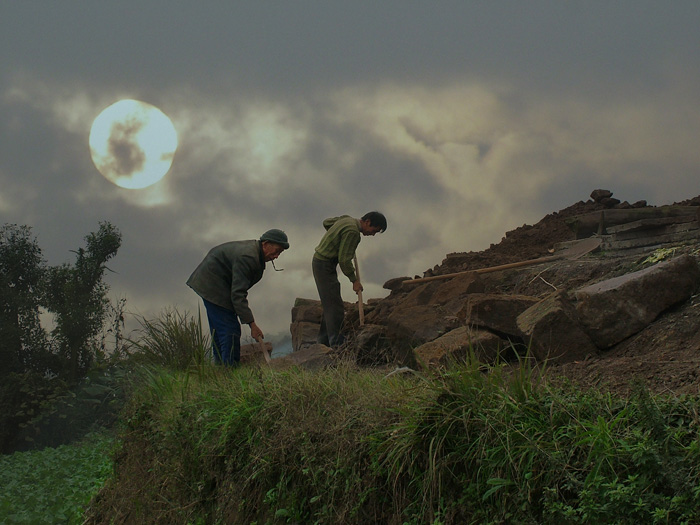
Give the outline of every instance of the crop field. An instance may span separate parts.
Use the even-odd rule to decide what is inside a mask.
[[[0,456],[0,524],[53,524],[62,523],[73,524],[82,523],[82,515],[91,498],[99,489],[112,472],[110,452],[114,442],[112,436],[101,434],[91,434],[77,444],[67,445],[35,451],[21,452]]]

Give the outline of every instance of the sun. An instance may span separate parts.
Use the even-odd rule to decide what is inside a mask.
[[[92,125],[89,137],[89,144],[92,159],[96,167],[103,176],[118,186],[129,189],[140,189],[153,185],[164,177],[171,167],[178,144],[177,134],[172,122],[163,112],[154,106],[138,100],[124,99],[109,106],[97,116]]]

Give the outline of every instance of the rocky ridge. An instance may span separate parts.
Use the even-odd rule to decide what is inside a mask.
[[[349,343],[338,351],[315,343],[321,314],[319,301],[299,298],[292,309],[291,330],[294,352],[288,356],[272,360],[275,367],[297,364],[311,368],[329,365],[340,355],[351,356],[362,366],[433,368],[475,354],[483,362],[518,363],[527,358],[537,365],[547,363],[546,371],[588,384],[604,385],[611,390],[627,391],[635,379],[646,383],[653,391],[698,392],[698,366],[700,362],[700,313],[696,293],[700,287],[700,230],[698,226],[699,197],[667,206],[649,206],[644,200],[632,204],[615,199],[609,190],[595,190],[590,198],[544,217],[536,225],[524,225],[505,234],[502,241],[481,252],[458,252],[447,254],[443,261],[420,276],[390,279],[384,286],[391,291],[386,298],[369,300],[364,306],[365,322],[360,327],[357,304],[345,303]],[[574,259],[563,256],[585,238],[593,237],[601,244],[597,250]],[[496,271],[483,269],[541,258],[539,263]]]

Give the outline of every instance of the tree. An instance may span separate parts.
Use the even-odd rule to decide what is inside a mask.
[[[46,333],[41,326],[40,321],[41,286],[46,270],[46,263],[42,256],[42,252],[31,232],[31,228],[14,224],[5,224],[0,229],[0,360],[5,373],[20,372],[27,370],[37,370],[41,365],[41,356],[46,353],[48,347]]]
[[[107,296],[108,287],[103,281],[107,261],[115,256],[121,244],[121,232],[108,222],[102,222],[97,233],[91,233],[85,237],[86,249],[80,248],[76,251],[76,261],[74,267],[67,264],[50,268],[47,274],[45,304],[49,312],[54,313],[56,326],[51,333],[58,352],[66,368],[69,380],[76,381],[87,372],[95,356],[96,340],[103,327],[109,303]]]
[[[0,453],[5,453],[15,449],[21,427],[33,428],[38,432],[47,407],[52,399],[59,398],[87,374],[96,355],[100,350],[99,339],[109,314],[110,302],[106,296],[109,287],[102,281],[106,262],[115,256],[121,244],[121,233],[107,222],[100,224],[99,230],[85,237],[86,247],[76,250],[76,264],[48,267],[30,227],[7,224],[0,227]],[[55,327],[50,338],[41,324],[40,314],[43,308],[54,315]]]

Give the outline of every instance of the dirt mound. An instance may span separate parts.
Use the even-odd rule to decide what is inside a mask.
[[[628,392],[636,382],[643,383],[654,391],[678,394],[700,391],[700,293],[689,301],[666,312],[641,332],[608,351],[584,361],[550,366],[550,373],[563,376],[586,385],[598,385],[619,393]],[[557,243],[575,239],[575,234],[564,219],[613,208],[653,208],[642,201],[631,205],[626,202],[602,202],[593,199],[582,201],[548,215],[534,225],[525,225],[506,233],[502,241],[481,252],[449,253],[441,264],[425,272],[425,276],[437,275],[504,264],[548,255]],[[599,278],[622,273],[648,256],[648,252],[610,258],[607,268],[599,270]],[[700,244],[689,242],[667,248],[676,256],[686,253],[698,257]],[[674,206],[700,206],[700,195],[672,204]],[[572,275],[559,275],[552,282],[575,284],[576,278]],[[524,286],[501,284],[501,288],[523,292]],[[567,268],[560,268],[559,272],[568,272]],[[548,290],[544,287],[542,293]]]
[[[601,202],[593,199],[578,202],[561,210],[547,215],[534,225],[524,225],[506,233],[500,243],[491,245],[488,249],[478,252],[457,252],[448,254],[441,264],[426,272],[426,276],[435,275],[457,271],[474,269],[510,263],[549,255],[556,244],[576,239],[575,233],[567,223],[566,219],[608,209],[623,209],[648,207],[645,200],[631,204],[606,197],[612,201]],[[700,196],[684,202],[688,205],[700,205]],[[596,190],[591,194],[596,196],[596,192],[606,192],[606,190]],[[604,194],[612,195],[611,191]]]
[[[506,233],[501,241],[480,252],[454,252],[416,279],[396,277],[383,284],[391,292],[386,298],[371,300],[364,306],[364,325],[360,325],[357,304],[347,303],[345,320],[350,347],[358,363],[365,366],[402,366],[428,368],[463,358],[474,350],[481,362],[510,362],[516,366],[526,356],[555,377],[564,377],[585,385],[597,385],[619,393],[628,392],[636,380],[656,391],[686,393],[699,391],[700,349],[700,293],[700,196],[657,208],[642,201],[631,204],[614,199],[609,190],[594,190],[590,198],[548,215],[532,226],[527,224]],[[322,314],[319,301],[298,298],[292,311],[292,346],[307,364],[321,365],[333,355],[315,345]],[[585,249],[585,257],[566,257],[557,245],[576,240],[581,242],[563,247],[595,244],[596,253]]]

